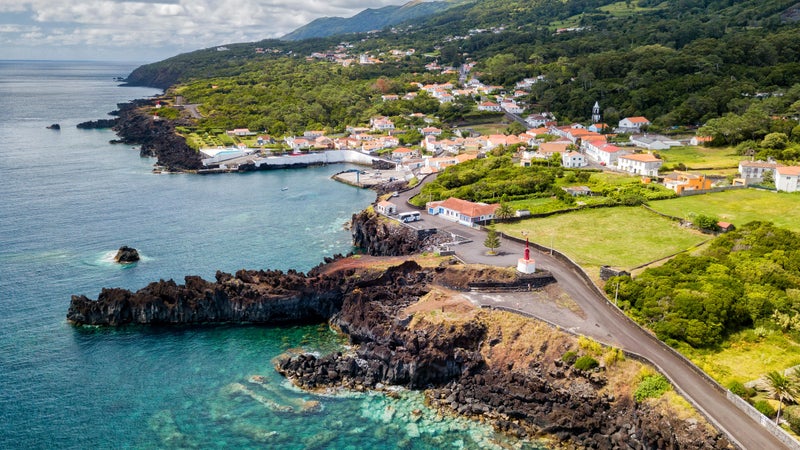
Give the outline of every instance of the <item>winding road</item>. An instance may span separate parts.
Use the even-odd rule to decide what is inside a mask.
[[[534,317],[540,317],[575,333],[589,336],[601,342],[618,347],[645,358],[669,378],[675,388],[740,448],[754,450],[800,448],[800,446],[789,447],[774,436],[763,426],[734,405],[726,396],[725,390],[705,376],[700,369],[640,327],[606,299],[600,290],[575,268],[553,255],[532,249],[532,256],[536,261],[538,269],[550,271],[558,282],[559,287],[582,309],[580,316],[565,310],[561,313],[543,314],[541,305],[529,300],[524,293],[512,294],[475,294],[469,296],[473,302],[486,306],[510,308]],[[506,267],[515,266],[518,258],[523,254],[525,244],[503,238],[498,256],[487,256],[483,242],[486,236],[482,231],[459,225],[441,218],[423,213],[423,220],[412,224],[416,228],[436,228],[441,232],[449,232],[472,241],[452,246],[457,256],[465,262],[486,264]],[[400,212],[414,210],[407,202],[429,178],[413,189],[402,193],[392,201],[397,204]]]

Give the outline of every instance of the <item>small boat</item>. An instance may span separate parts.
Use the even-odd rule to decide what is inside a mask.
[[[289,189],[288,187],[283,187],[282,186],[281,191],[285,191]]]

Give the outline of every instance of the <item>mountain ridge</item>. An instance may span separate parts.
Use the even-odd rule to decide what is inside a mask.
[[[335,17],[325,17],[319,18],[288,33],[280,38],[282,40],[291,41],[332,36],[343,34],[377,31],[387,27],[441,12],[463,2],[451,0],[439,1],[428,1],[414,0],[401,5],[391,5],[380,8],[368,8],[349,18]]]

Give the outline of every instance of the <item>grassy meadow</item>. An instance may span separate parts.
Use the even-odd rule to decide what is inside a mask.
[[[716,148],[697,146],[682,146],[658,151],[659,155],[666,165],[674,165],[682,162],[686,166],[688,170],[715,169],[738,169],[738,165],[742,157],[736,154],[735,149],[731,147]]]
[[[528,236],[533,242],[556,249],[569,256],[594,277],[599,276],[599,266],[606,265],[628,269],[692,248],[708,240],[710,236],[682,227],[677,223],[639,207],[616,207],[588,209],[542,218],[529,219],[513,223],[498,224],[497,229],[511,235],[522,237],[522,231],[529,232]]]
[[[800,194],[794,193],[783,193],[753,189],[741,189],[716,193],[653,201],[649,203],[652,208],[662,213],[687,219],[697,215],[715,216],[721,220],[732,223],[736,226],[740,226],[752,221],[770,221],[776,225],[800,233]]]

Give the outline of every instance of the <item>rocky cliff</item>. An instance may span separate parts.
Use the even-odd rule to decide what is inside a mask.
[[[435,232],[421,230],[419,231],[409,228],[376,213],[369,209],[353,215],[351,222],[351,232],[353,239],[353,245],[362,249],[369,255],[378,256],[399,256],[419,253],[435,245]]]
[[[321,276],[311,279],[296,271],[246,271],[242,270],[233,275],[220,272],[216,274],[216,282],[210,282],[195,276],[186,276],[184,285],[178,285],[172,280],[154,282],[135,292],[117,288],[103,289],[96,300],[91,300],[84,296],[72,296],[66,319],[76,324],[105,325],[117,326],[127,324],[191,324],[233,322],[244,323],[320,322],[329,318],[341,307],[342,290],[347,288],[340,274],[333,276]]]
[[[326,263],[304,275],[293,271],[240,271],[233,275],[218,272],[215,283],[188,276],[183,286],[170,281],[157,281],[134,293],[119,289],[104,289],[96,302],[82,296],[73,296],[67,316],[75,324],[121,325],[128,323],[157,324],[227,322],[273,323],[326,320],[347,335],[355,346],[353,351],[322,356],[289,354],[275,360],[275,369],[305,389],[322,389],[342,387],[359,390],[395,385],[425,390],[432,407],[489,421],[501,430],[524,436],[550,436],[570,448],[727,448],[731,445],[703,421],[681,419],[663,404],[632,402],[631,390],[640,362],[620,361],[586,373],[561,363],[561,356],[568,350],[582,351],[575,338],[542,323],[508,313],[477,309],[457,293],[476,281],[516,284],[518,276],[512,270],[458,265],[444,260],[439,266],[423,268],[413,259],[382,269],[379,261],[363,262],[361,258],[346,258]]]
[[[150,107],[154,106],[154,100],[137,100],[126,104],[119,104],[118,119],[116,124],[113,128],[120,138],[119,142],[132,145],[140,145],[140,156],[153,156],[157,158],[157,164],[164,167],[169,171],[189,171],[203,168],[199,153],[188,146],[183,138],[176,133],[175,126],[183,123],[179,121],[155,120],[148,112]]]
[[[319,357],[309,354],[284,356],[274,361],[277,370],[305,389],[324,389],[341,386],[358,390],[379,388],[385,385],[399,385],[414,389],[425,389],[431,405],[440,409],[489,421],[499,429],[525,437],[554,437],[566,448],[627,448],[634,449],[731,448],[730,442],[700,419],[679,419],[664,402],[634,403],[629,390],[640,363],[629,361],[601,370],[586,372],[565,366],[560,357],[564,352],[578,348],[575,338],[552,329],[542,323],[501,312],[482,311],[450,300],[452,295],[435,287],[452,275],[451,269],[421,270],[414,262],[407,262],[359,284],[358,289],[345,295],[341,311],[330,321],[358,345],[352,354],[337,353]]]

